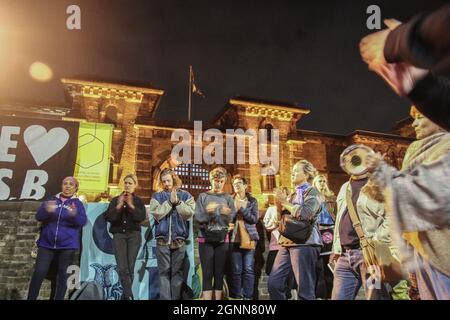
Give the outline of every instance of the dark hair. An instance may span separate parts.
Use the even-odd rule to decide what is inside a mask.
[[[236,175],[234,175],[232,179],[232,181],[237,180],[235,179],[242,180],[243,184],[248,185],[248,183],[247,179],[238,174]]]

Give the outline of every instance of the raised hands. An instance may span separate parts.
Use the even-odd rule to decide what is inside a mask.
[[[73,202],[72,204],[68,210],[68,214],[73,217],[74,216],[77,214],[77,208],[75,204]]]
[[[227,206],[229,205],[223,204],[222,203],[221,210],[221,214],[228,215],[231,213],[231,209]]]
[[[206,207],[206,209],[207,213],[212,214],[213,214],[218,206],[218,203],[214,202],[210,202]]]
[[[170,198],[170,202],[173,204],[177,204],[178,202],[177,192],[176,188],[173,188],[171,192]]]
[[[236,211],[238,211],[242,208],[246,208],[248,204],[248,200],[246,199],[241,199],[237,197],[236,197],[234,201],[235,205]]]
[[[124,201],[130,208],[134,210],[135,209],[134,202],[134,198],[132,193],[126,193],[124,197]]]
[[[45,207],[46,211],[50,213],[54,213],[56,211],[57,207],[57,202],[53,200],[50,200],[46,202]]]
[[[388,28],[368,35],[361,40],[359,46],[361,55],[364,61],[368,64],[370,69],[375,68],[379,64],[385,64],[384,51],[386,40],[390,32],[399,26],[401,22],[394,19],[387,19],[383,21]]]
[[[133,193],[129,193],[125,192],[119,196],[116,208],[117,210],[121,210],[124,206],[125,205],[129,206],[132,210],[133,209],[135,208],[134,203],[134,198],[132,194]]]
[[[283,190],[279,188],[278,187],[275,191],[275,199],[276,203],[282,205],[287,202],[287,200],[288,194]]]
[[[390,32],[399,26],[402,23],[394,19],[383,20],[388,28],[378,32],[368,35],[362,39],[359,45],[362,58],[368,65],[369,69],[376,73],[400,96],[408,95],[413,89],[417,82],[428,74],[428,70],[417,68],[405,63],[387,63],[384,56],[384,51],[386,40]]]
[[[234,200],[234,204],[235,204],[236,211],[239,211],[241,207],[241,203],[238,197],[237,196]]]
[[[125,193],[122,193],[119,197],[117,202],[116,209],[117,210],[121,210],[123,207],[125,203]]]

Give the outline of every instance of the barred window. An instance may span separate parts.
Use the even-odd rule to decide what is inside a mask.
[[[206,169],[202,168],[200,165],[192,164],[181,164],[174,169],[175,173],[178,175],[182,182],[182,189],[186,190],[191,193],[194,197],[203,192],[210,190],[209,173]]]

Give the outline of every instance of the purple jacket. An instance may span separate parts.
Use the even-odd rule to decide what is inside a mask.
[[[35,216],[37,220],[43,223],[39,238],[37,242],[37,246],[52,249],[78,249],[80,240],[80,231],[87,221],[85,209],[81,201],[75,197],[68,199],[63,203],[59,196],[59,195],[51,197],[42,203]],[[57,207],[56,211],[52,213],[46,211],[46,201],[56,201]],[[69,208],[76,208],[77,212],[73,217],[69,213]]]

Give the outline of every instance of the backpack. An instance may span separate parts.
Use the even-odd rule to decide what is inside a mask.
[[[70,300],[104,300],[103,288],[97,283],[94,281],[88,281],[82,283],[80,288],[74,292],[70,298]]]

